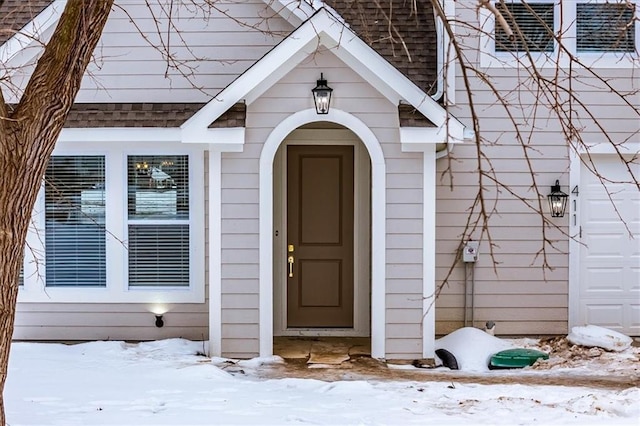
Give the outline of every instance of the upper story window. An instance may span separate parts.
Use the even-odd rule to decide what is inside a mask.
[[[502,14],[513,33],[513,39],[509,38],[501,25],[496,25],[495,38],[495,52],[522,52],[526,51],[533,52],[550,52],[554,50],[555,7],[553,3],[499,3],[495,5]]]
[[[540,66],[554,66],[558,63],[562,65],[575,58],[581,65],[608,68],[637,66],[640,47],[639,1],[613,0],[532,0],[526,1],[512,0],[496,1],[495,6],[514,35],[510,38],[495,15],[485,8],[481,8],[481,66],[511,67],[520,64],[524,66],[533,61]]]
[[[634,8],[632,4],[624,3],[577,3],[576,8],[576,46],[577,52],[635,52],[635,25]]]

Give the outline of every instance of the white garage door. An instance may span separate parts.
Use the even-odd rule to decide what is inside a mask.
[[[579,322],[585,324],[596,324],[633,336],[640,335],[640,191],[636,185],[620,183],[630,180],[630,175],[623,162],[615,155],[592,155],[591,159],[600,174],[606,179],[604,185],[586,166],[582,165],[579,191],[580,207],[579,212],[582,235],[580,251],[580,273]],[[636,179],[640,179],[640,165],[634,163],[631,167]]]

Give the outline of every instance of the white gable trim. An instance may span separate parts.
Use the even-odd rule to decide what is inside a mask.
[[[26,48],[39,42],[41,35],[57,23],[66,5],[67,0],[56,0],[46,8],[30,22],[25,25],[22,29],[3,44],[0,48],[0,62],[5,64],[17,55],[21,51]],[[33,54],[25,58],[27,62],[36,55],[38,49],[33,49]]]
[[[358,136],[367,149],[371,159],[371,271],[371,353],[374,358],[385,358],[386,292],[385,286],[386,276],[386,169],[383,152],[379,142],[367,125],[351,114],[332,108],[328,114],[322,116],[323,121],[333,122],[344,126]],[[260,356],[271,356],[273,351],[273,173],[273,162],[278,148],[283,141],[292,131],[305,124],[319,121],[315,109],[308,109],[293,114],[286,118],[274,128],[266,140],[260,156],[260,175],[259,248],[260,257],[259,276],[259,304]]]
[[[186,142],[202,142],[203,131],[233,105],[243,98],[249,104],[263,93],[307,57],[317,51],[318,47],[322,46],[328,49],[374,87],[391,102],[396,105],[402,101],[410,104],[440,128],[444,126],[453,139],[463,140],[464,126],[437,103],[352,32],[342,23],[323,8],[239,77],[181,126],[183,130]]]

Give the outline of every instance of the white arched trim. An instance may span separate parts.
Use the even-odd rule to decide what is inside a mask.
[[[259,197],[260,201],[259,243],[260,275],[259,323],[260,333],[260,356],[268,356],[273,354],[273,251],[273,163],[277,150],[286,137],[300,126],[313,122],[326,121],[342,125],[357,135],[365,146],[371,159],[372,186],[371,197],[371,250],[372,254],[371,265],[371,353],[373,358],[385,358],[385,252],[386,214],[385,201],[386,175],[384,157],[380,144],[373,132],[359,119],[344,111],[333,109],[326,115],[319,116],[314,109],[307,109],[288,116],[272,130],[265,143],[261,152],[259,177],[260,181]]]

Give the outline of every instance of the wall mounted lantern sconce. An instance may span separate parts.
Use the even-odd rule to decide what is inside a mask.
[[[164,325],[163,315],[159,314],[161,315],[155,315],[156,320],[155,321],[155,326],[159,328],[162,328]]]
[[[317,80],[317,85],[312,91],[313,96],[316,110],[317,114],[328,114],[330,106],[331,95],[333,90],[327,84],[327,80],[325,80],[322,72],[319,80]]]
[[[563,217],[566,211],[568,196],[567,194],[561,191],[559,182],[557,179],[555,183],[551,188],[551,192],[548,196],[549,203],[551,215],[553,217]]]

